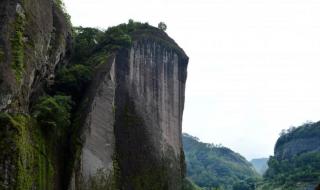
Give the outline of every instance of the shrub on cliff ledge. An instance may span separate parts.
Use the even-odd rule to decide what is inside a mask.
[[[136,31],[151,28],[151,26],[147,23],[134,22],[131,18],[128,23],[129,24],[121,24],[117,26],[108,28],[108,29],[109,30],[105,31],[104,38],[105,39],[102,45],[106,46],[107,49],[113,51],[118,50],[124,47],[129,47],[132,43],[132,36],[131,34]]]
[[[113,50],[117,50],[123,47],[127,47],[130,46],[132,41],[130,36],[128,34],[128,29],[126,26],[128,25],[123,25],[122,27],[121,25],[119,26],[110,28],[106,31],[105,35],[109,45],[108,49]]]
[[[89,66],[81,65],[74,65],[69,68],[63,68],[59,71],[58,72],[55,81],[54,90],[57,92],[61,92],[72,97],[74,101],[79,101],[84,92],[84,90],[87,84],[88,84],[92,77],[92,71],[90,67]]]
[[[57,95],[59,96],[48,97],[50,96],[41,97],[39,101],[35,106],[33,111],[33,115],[44,130],[54,130],[58,132],[67,127],[70,125],[70,120],[71,102],[71,98],[67,96],[61,96]]]
[[[98,29],[94,28],[84,27],[79,26],[81,27],[74,27],[73,30],[73,49],[74,53],[73,54],[72,61],[77,64],[83,63],[92,53],[92,52],[97,45],[98,44],[102,41],[103,33],[103,32]]]

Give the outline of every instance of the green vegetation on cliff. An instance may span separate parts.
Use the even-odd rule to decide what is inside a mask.
[[[104,32],[96,28],[74,27],[73,30],[73,47],[72,62],[76,63],[77,64],[86,64],[84,63],[88,58],[88,57],[92,56],[93,52],[97,45],[103,41]]]
[[[42,97],[40,98],[38,103],[34,106],[34,110],[33,115],[37,120],[40,125],[43,129],[43,131],[47,132],[60,131],[64,130],[70,125],[70,121],[71,101],[70,97],[66,96],[57,95],[52,97],[48,96]]]
[[[122,24],[104,31],[92,28],[77,27],[73,29],[73,47],[69,64],[64,65],[59,63],[55,70],[54,84],[44,83],[36,87],[42,89],[30,89],[30,92],[36,91],[30,99],[30,105],[25,105],[26,109],[25,114],[17,113],[0,113],[0,120],[0,163],[0,173],[10,172],[10,176],[0,175],[0,189],[7,189],[7,184],[15,185],[14,189],[20,190],[39,189],[50,190],[54,188],[61,189],[67,189],[74,164],[79,160],[79,151],[83,143],[80,139],[83,113],[88,100],[85,96],[94,75],[101,65],[108,63],[107,59],[117,51],[130,47],[135,39],[140,35],[158,40],[173,48],[178,49],[177,45],[169,43],[165,40],[166,33],[146,23],[141,23],[130,20],[128,24]],[[136,175],[129,176],[131,182],[136,189],[152,189],[156,190],[165,189],[169,186],[166,182],[171,177],[163,165],[169,165],[169,160],[163,160],[161,164],[154,161],[146,164],[144,155],[138,155],[142,167],[138,168]],[[27,62],[24,50],[28,38],[24,36],[25,18],[21,13],[13,24],[14,32],[11,37],[12,61],[11,65],[17,80],[23,82],[24,67]],[[89,185],[92,190],[108,189],[117,190],[121,176],[120,169],[125,170],[120,158],[113,160],[114,173],[106,175],[104,171],[100,171],[94,176]],[[124,121],[128,129],[133,125],[140,125],[140,120],[126,112]],[[184,190],[196,190],[199,188],[190,182],[185,182]],[[55,6],[64,11],[62,0],[55,0]],[[39,71],[35,70],[35,80],[45,80],[44,76],[40,76]],[[5,54],[0,48],[0,63],[4,58]],[[126,155],[122,155],[122,159],[126,159]],[[131,150],[133,156],[136,150]],[[15,108],[20,109],[18,103]],[[140,143],[135,146],[140,148]],[[136,135],[140,132],[136,129]],[[173,166],[178,168],[181,166]]]
[[[24,40],[25,20],[25,16],[23,12],[18,12],[14,23],[13,25],[14,33],[11,38],[12,57],[13,57],[12,63],[11,67],[15,73],[16,79],[19,83],[22,78],[24,69],[24,49],[25,44]]]
[[[79,64],[75,64],[67,68],[63,68],[58,71],[56,76],[55,83],[53,90],[54,93],[60,93],[73,97],[73,101],[79,102],[84,93],[86,87],[91,80],[92,76],[92,71],[91,67],[84,65]]]
[[[282,132],[275,146],[275,156],[270,157],[268,164],[269,168],[264,176],[266,182],[260,187],[266,189],[274,188],[299,190],[308,187],[315,187],[320,182],[320,151],[319,147],[320,141],[320,122],[315,123],[308,123],[296,128],[294,127]]]
[[[282,147],[286,145],[287,143],[292,142],[299,139],[305,139],[318,138],[320,135],[320,122],[312,123],[313,122],[308,122],[298,127],[292,127],[287,130],[283,130],[280,135],[279,139],[277,141],[275,147],[275,154],[282,151]]]
[[[0,161],[7,160],[6,168],[0,168],[0,172],[6,172],[8,176],[0,175],[0,189],[7,189],[6,184],[10,184],[10,189],[23,190],[36,188],[43,189],[52,189],[53,178],[54,174],[52,163],[50,161],[50,152],[47,148],[45,140],[35,120],[28,116],[27,115],[19,114],[14,115],[5,113],[1,113],[0,116],[0,150],[1,148]],[[1,177],[6,177],[6,179],[1,179]]]
[[[85,96],[89,85],[95,85],[96,81],[92,81],[102,67],[107,66],[106,64],[110,64],[109,59],[118,51],[131,46],[134,37],[131,34],[136,31],[151,28],[148,24],[144,24],[130,20],[128,24],[122,24],[116,27],[112,27],[105,31],[98,30],[93,28],[86,28],[80,27],[74,28],[73,38],[74,46],[73,53],[70,64],[59,68],[55,78],[55,83],[53,87],[50,91],[50,95],[62,95],[71,96],[75,104],[71,111],[72,121],[72,125],[69,132],[70,136],[70,150],[67,162],[69,166],[67,173],[71,176],[72,169],[77,167],[78,161],[80,160],[80,154],[82,147],[83,140],[81,139],[83,120],[88,108],[88,104],[91,100]],[[139,160],[142,165],[130,165],[135,168],[131,171],[136,171],[135,175],[128,175],[122,174],[122,171],[130,170],[128,166],[124,166],[123,161],[128,158],[128,154],[125,152],[116,151],[113,162],[114,171],[111,175],[104,171],[99,171],[96,176],[92,176],[86,186],[90,189],[120,189],[120,186],[128,186],[137,189],[151,189],[158,190],[166,188],[169,175],[161,164],[146,161],[144,155],[137,154],[140,147],[140,143],[129,155],[134,159]],[[124,129],[138,130],[138,126],[132,127],[128,125],[140,125],[139,121],[134,114],[132,115],[126,110],[123,121],[126,123]],[[131,133],[136,135],[138,131]],[[122,183],[118,183],[121,177]],[[115,113],[117,108],[113,108]]]
[[[227,189],[233,189],[234,185],[236,190],[243,183],[247,185],[249,180],[256,181],[259,177],[255,171],[250,163],[244,158],[240,155],[236,153],[225,147],[218,146],[210,144],[199,142],[198,138],[185,134],[183,136],[183,142],[186,159],[187,167],[187,177],[191,179],[194,183],[203,188],[211,190],[212,188]],[[241,188],[244,190],[249,190],[252,188]]]
[[[108,56],[121,49],[122,48],[126,48],[130,46],[132,42],[132,33],[139,30],[154,28],[146,23],[135,22],[130,20],[128,24],[121,24],[117,26],[109,28],[105,31],[93,28],[79,27],[73,27],[73,53],[71,59],[70,64],[59,69],[55,78],[55,84],[51,93],[61,93],[72,96],[75,101],[79,102],[85,91],[87,86],[90,82],[93,74],[98,66],[106,62]]]
[[[304,184],[314,184],[320,181],[320,152],[310,152],[295,156],[293,158],[282,160],[278,160],[274,157],[270,157],[268,164],[269,168],[264,176],[267,182],[276,186],[280,186],[284,189],[288,189],[296,187],[299,183]]]

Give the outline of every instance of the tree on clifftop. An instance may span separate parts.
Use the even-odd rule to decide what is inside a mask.
[[[167,27],[167,26],[164,22],[160,22],[158,25],[158,28],[162,30],[162,31],[166,31]]]

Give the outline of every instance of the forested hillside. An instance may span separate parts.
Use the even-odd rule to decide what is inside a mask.
[[[225,190],[245,188],[252,189],[254,188],[254,183],[259,176],[252,166],[245,158],[229,149],[225,147],[200,142],[196,137],[191,136],[187,134],[183,134],[183,142],[186,160],[187,168],[187,177],[193,181],[196,184],[204,189],[212,190],[212,188]],[[248,187],[251,185],[253,187]]]

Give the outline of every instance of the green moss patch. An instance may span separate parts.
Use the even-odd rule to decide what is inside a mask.
[[[12,58],[12,62],[11,66],[14,71],[16,78],[16,80],[20,82],[22,78],[24,69],[24,50],[25,46],[24,39],[25,22],[25,18],[23,15],[17,14],[16,19],[13,26],[14,30],[13,35],[11,38]]]
[[[11,115],[2,113],[0,119],[1,136],[5,137],[1,141],[1,148],[3,144],[9,147],[2,150],[4,155],[10,155],[9,159],[4,157],[0,157],[0,163],[10,162],[14,169],[10,173],[12,180],[9,185],[9,187],[15,187],[14,189],[18,190],[39,189],[52,189],[53,170],[50,162],[47,156],[47,151],[45,142],[37,125],[29,116],[21,114]],[[0,180],[0,188],[3,183],[8,183],[4,180]],[[10,143],[6,142],[10,141]]]

